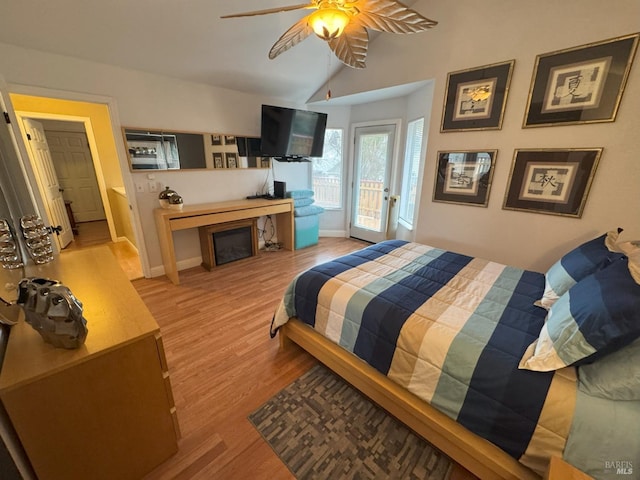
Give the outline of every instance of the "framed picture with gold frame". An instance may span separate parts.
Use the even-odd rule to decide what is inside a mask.
[[[535,65],[523,124],[523,128],[546,126],[606,122],[614,122],[638,44],[639,34],[637,33],[604,41],[549,53],[537,56]]]
[[[438,158],[434,190],[433,201],[486,207],[488,203],[489,193],[491,186],[497,150],[481,150],[477,151],[438,151]]]
[[[524,211],[581,218],[588,195],[602,152],[602,148],[588,148],[583,149],[515,149],[508,185],[504,200],[503,209]]]
[[[454,72],[448,74],[441,127],[440,132],[476,130],[501,129],[508,91],[515,60],[479,67],[471,69]]]

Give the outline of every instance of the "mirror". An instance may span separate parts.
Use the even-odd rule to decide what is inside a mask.
[[[123,133],[131,171],[167,170],[204,169],[270,168],[270,159],[260,157],[260,138],[216,133],[195,133],[145,129],[128,127],[123,127]]]
[[[20,219],[25,217],[28,213],[37,211],[29,191],[29,187],[22,172],[22,168],[8,129],[0,129],[0,264],[5,268],[11,269],[18,268],[29,261],[28,246],[20,226]],[[38,243],[37,247],[44,247],[45,242],[51,240],[48,234],[35,235],[29,240],[32,246]],[[48,258],[50,252],[45,252]],[[42,236],[46,237],[40,241]]]

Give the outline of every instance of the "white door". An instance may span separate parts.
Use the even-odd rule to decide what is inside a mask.
[[[355,139],[354,166],[350,236],[375,243],[385,240],[388,216],[390,179],[395,146],[396,124],[357,127],[354,131]]]
[[[46,136],[54,166],[63,194],[64,200],[72,202],[71,206],[76,222],[86,222],[106,219],[95,172],[93,161],[86,134],[81,132],[59,132],[47,131]]]
[[[52,228],[59,227],[59,235],[53,235],[61,249],[67,246],[73,239],[73,235],[62,194],[44,132],[42,124],[32,119],[23,118],[23,123],[28,136],[28,144],[31,151],[31,156],[40,189],[43,194]]]

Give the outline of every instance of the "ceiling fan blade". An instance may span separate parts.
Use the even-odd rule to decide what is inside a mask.
[[[329,41],[329,46],[339,60],[345,64],[353,68],[360,69],[365,68],[365,65],[369,38],[368,33],[365,27],[356,23],[351,22],[345,29],[342,35]]]
[[[255,11],[236,14],[225,15],[220,17],[221,19],[263,15],[302,9],[314,9],[318,7],[314,4],[306,3],[304,4],[295,5],[289,6],[279,7],[268,9]]]
[[[305,17],[300,20],[284,33],[272,47],[269,53],[269,58],[273,59],[285,51],[291,48],[307,38],[313,32],[312,28],[308,25],[307,17]]]
[[[353,21],[359,23],[368,28],[379,31],[403,34],[420,32],[433,27],[439,23],[421,15],[400,2],[393,0],[360,0],[355,7],[360,11],[353,17]]]

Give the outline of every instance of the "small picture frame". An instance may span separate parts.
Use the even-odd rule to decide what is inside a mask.
[[[497,150],[481,150],[477,151],[438,151],[438,158],[434,190],[433,201],[485,207],[487,206],[492,180]]]
[[[221,134],[212,134],[211,137],[211,145],[217,146],[215,145],[222,145],[222,138],[223,138]]]
[[[634,56],[636,52],[640,34],[634,34],[540,55],[536,59],[523,125],[524,128],[533,127],[605,122],[614,122]]]
[[[228,168],[238,168],[238,158],[237,153],[233,152],[225,152],[226,166]]]
[[[478,67],[471,69],[454,72],[448,74],[441,127],[440,132],[478,130],[501,129],[505,106],[515,60],[511,60],[506,62]]]
[[[213,164],[214,168],[219,169],[225,168],[225,164],[223,156],[224,155],[220,152],[214,152],[213,155]]]
[[[224,141],[225,145],[235,145],[236,143],[236,136],[234,135],[224,135]]]
[[[587,149],[516,149],[509,179],[508,188],[505,195],[503,209],[525,211],[578,218],[582,215],[588,195],[602,152],[603,148],[591,148]]]

